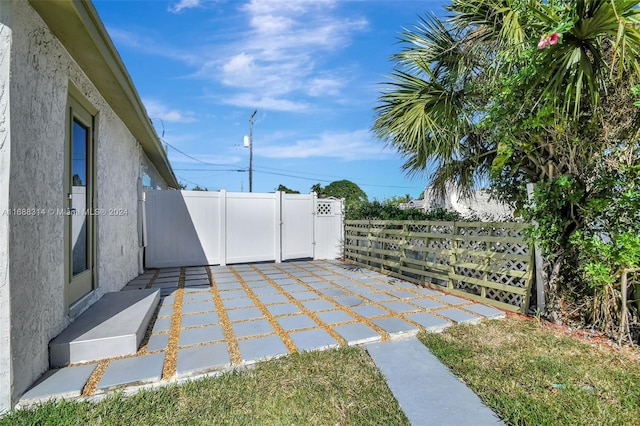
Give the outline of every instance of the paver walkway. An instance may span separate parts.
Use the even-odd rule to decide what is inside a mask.
[[[153,386],[249,364],[298,351],[316,350],[343,345],[351,345],[388,340],[415,334],[421,329],[439,331],[451,324],[504,316],[504,312],[465,299],[424,288],[367,270],[351,270],[343,263],[336,261],[301,261],[278,264],[272,263],[162,269],[148,271],[128,284],[123,291],[144,288],[160,289],[162,298],[143,345],[135,355],[48,371],[23,397],[20,406],[52,398],[92,397],[114,388],[141,386]]]
[[[424,425],[457,426],[471,425],[476,426],[503,425],[502,421],[483,403],[478,396],[452,374],[416,337],[408,339],[366,344],[366,349],[385,378],[391,391],[413,426]]]

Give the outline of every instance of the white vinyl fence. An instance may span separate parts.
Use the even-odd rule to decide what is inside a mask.
[[[224,264],[264,261],[281,261],[300,258],[331,259],[342,257],[343,229],[342,200],[317,199],[315,194],[249,193],[186,191],[151,191],[146,194],[145,208],[146,214],[146,238],[145,265],[149,268]]]

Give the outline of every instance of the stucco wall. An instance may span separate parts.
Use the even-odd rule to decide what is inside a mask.
[[[11,26],[12,30],[10,99],[11,117],[11,165],[9,191],[9,209],[36,208],[45,211],[65,208],[63,179],[65,131],[65,114],[70,80],[98,111],[96,146],[97,180],[97,206],[103,211],[118,209],[126,214],[98,216],[97,221],[98,257],[97,270],[98,288],[91,298],[93,302],[106,292],[118,290],[138,274],[137,203],[137,184],[140,173],[141,155],[137,142],[128,130],[28,3],[12,2]],[[53,214],[41,214],[34,216],[9,216],[9,265],[11,272],[11,340],[13,364],[12,394],[15,399],[48,368],[48,342],[65,328],[70,320],[65,313],[64,240],[64,217]]]
[[[10,299],[8,245],[8,231],[9,219],[5,212],[8,208],[10,153],[11,144],[9,122],[9,91],[11,32],[10,21],[10,14],[11,4],[7,2],[0,2],[0,413],[11,408],[11,357],[10,334]]]

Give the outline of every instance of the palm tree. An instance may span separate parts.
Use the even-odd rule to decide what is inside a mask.
[[[635,80],[640,74],[640,12],[637,1],[595,0],[554,1],[528,0],[454,0],[447,8],[449,15],[445,20],[432,16],[421,18],[418,25],[401,33],[402,52],[392,56],[396,66],[375,110],[374,133],[406,158],[403,168],[409,174],[431,172],[432,185],[444,191],[446,183],[455,183],[459,190],[467,190],[480,181],[503,174],[526,181],[535,181],[551,177],[572,168],[556,158],[563,150],[557,143],[576,135],[547,128],[548,121],[565,129],[582,129],[585,121],[600,118],[602,99],[612,86],[625,79]],[[533,118],[546,121],[537,127],[528,122],[526,130],[513,125]]]

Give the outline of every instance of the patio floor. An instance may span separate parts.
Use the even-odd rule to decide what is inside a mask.
[[[20,407],[52,398],[71,398],[99,396],[114,388],[125,388],[132,392],[142,387],[152,387],[227,370],[295,352],[397,339],[416,334],[419,330],[438,331],[454,323],[477,322],[484,318],[504,317],[503,311],[458,297],[427,289],[368,270],[352,269],[349,265],[336,261],[298,261],[278,264],[269,263],[161,269],[148,271],[129,283],[122,291],[144,288],[160,289],[161,301],[141,347],[135,355],[50,370],[20,399]]]

